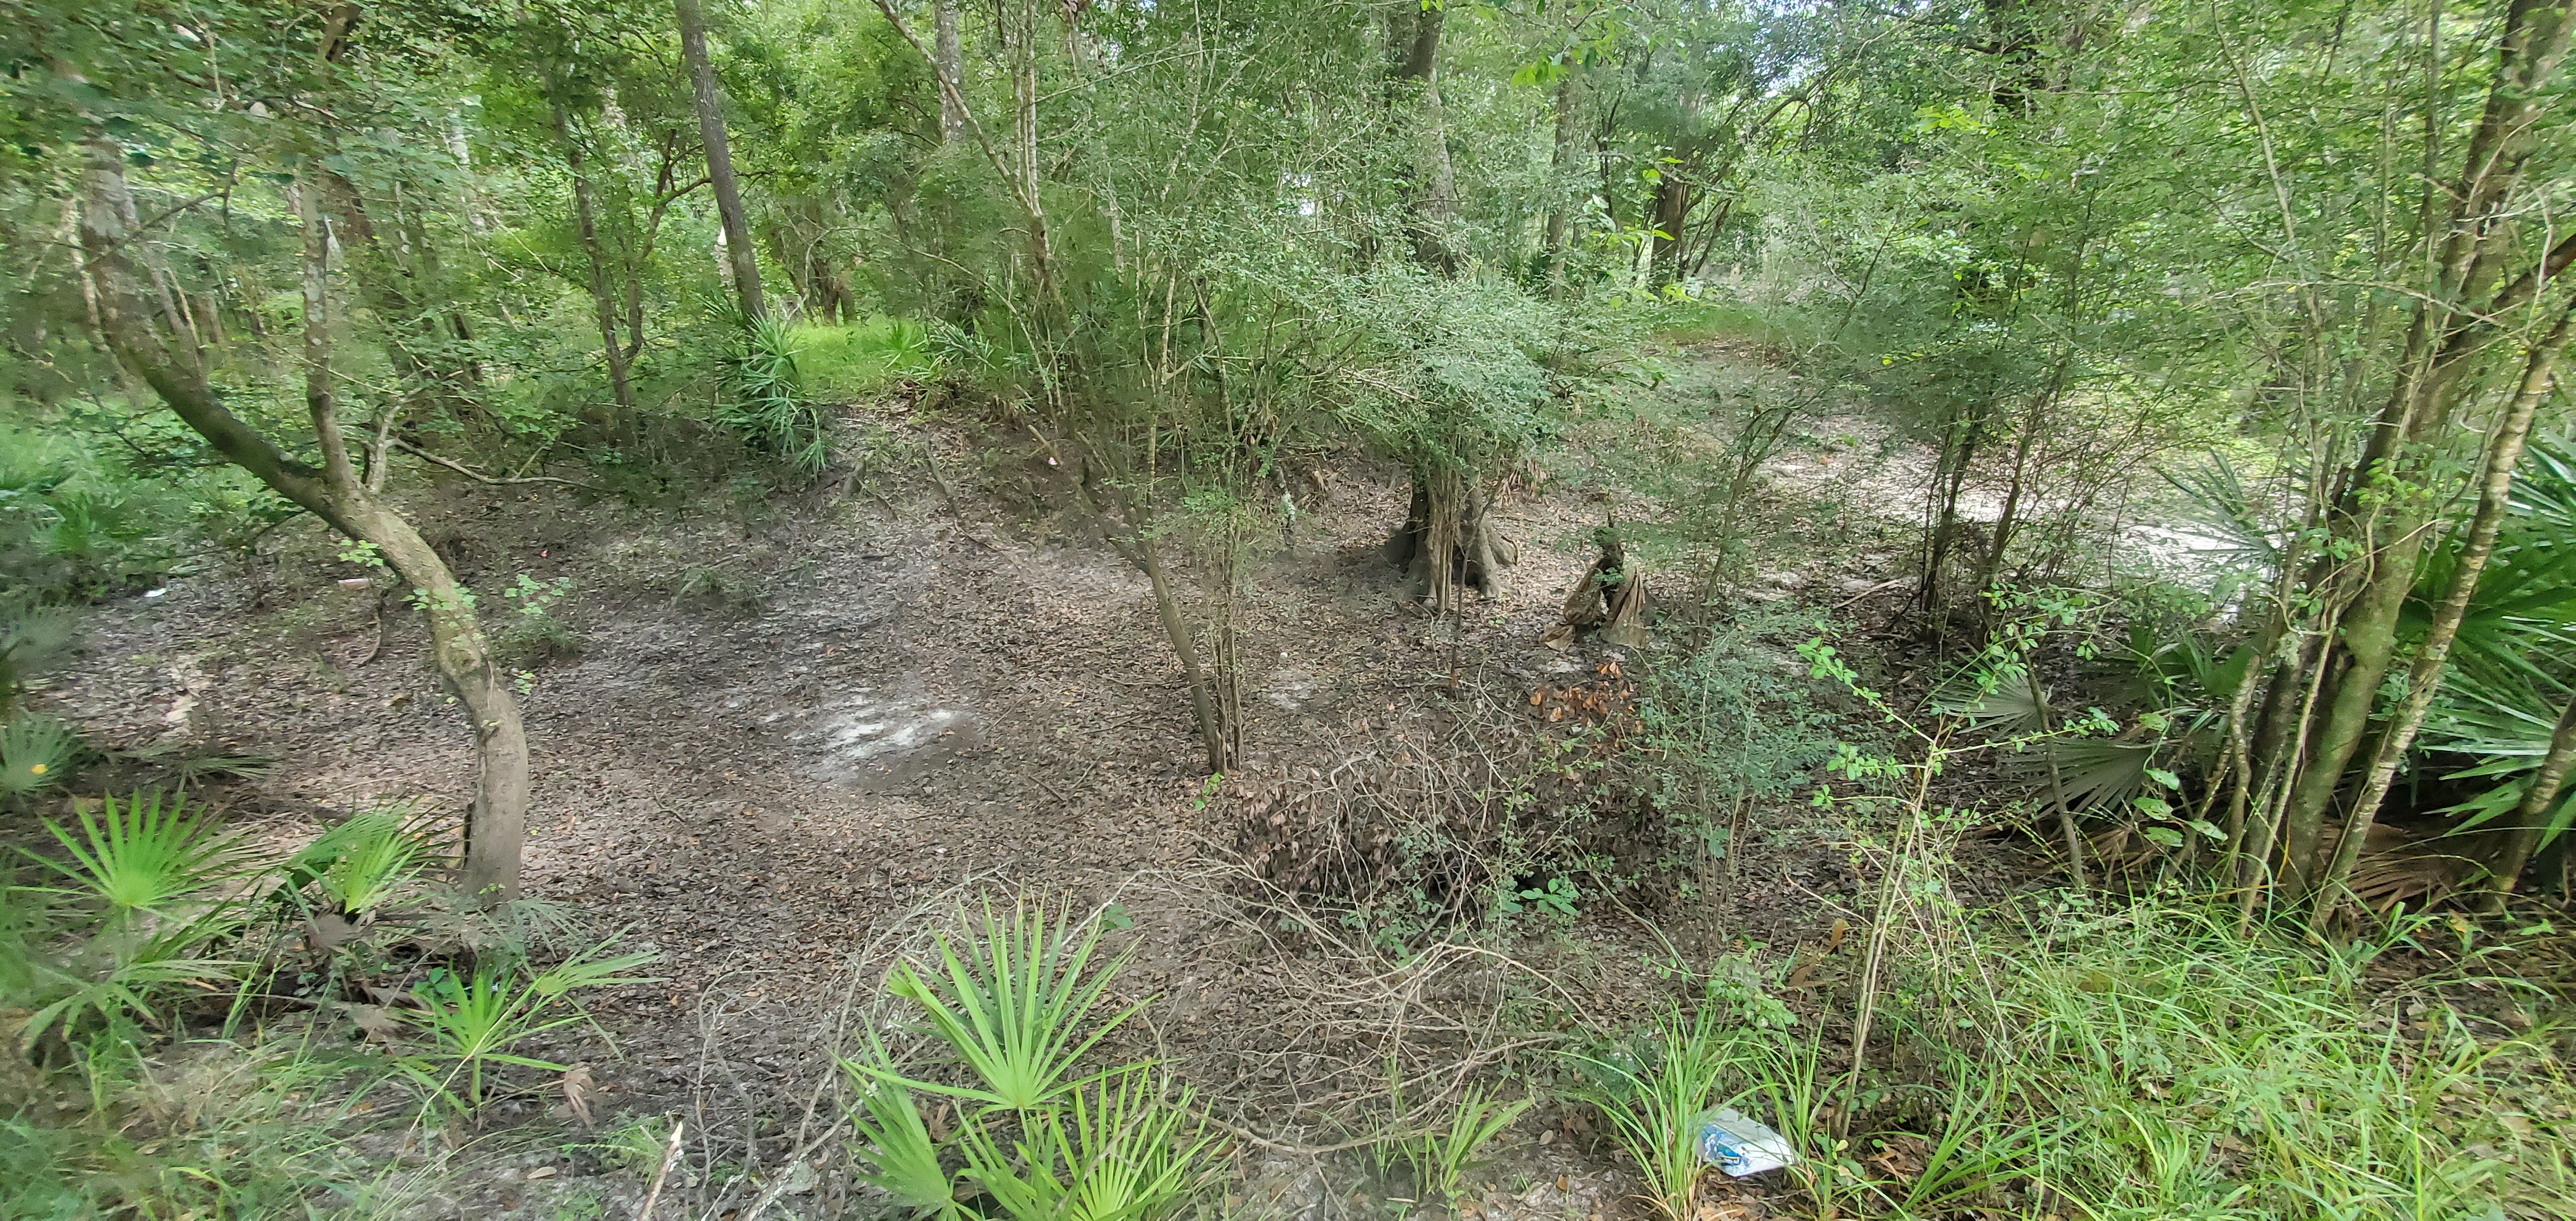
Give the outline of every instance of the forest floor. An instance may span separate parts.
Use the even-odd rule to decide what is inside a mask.
[[[886,953],[944,905],[988,882],[1121,909],[1137,923],[1120,989],[1150,998],[1151,1049],[1190,1064],[1225,1049],[1224,1081],[1199,1084],[1249,1136],[1235,1189],[1315,1220],[1383,1211],[1311,1152],[1339,1135],[1274,1103],[1357,1106],[1351,1073],[1378,1066],[1357,1052],[1329,1073],[1281,1069],[1309,1021],[1307,981],[1223,897],[1234,810],[1206,791],[1186,690],[1142,576],[1070,520],[1044,512],[1044,458],[1002,463],[991,442],[893,403],[851,410],[876,456],[841,495],[751,498],[670,516],[589,503],[562,489],[444,484],[411,508],[475,588],[570,578],[558,616],[578,631],[579,651],[530,665],[522,697],[537,768],[524,889],[630,948],[658,951],[661,982],[619,989],[590,1003],[616,1051],[568,1038],[548,1054],[587,1060],[597,1128],[584,1128],[550,1092],[506,1101],[447,1174],[413,1184],[411,1216],[629,1216],[643,1176],[582,1153],[622,1116],[680,1116],[705,1133],[671,1190],[739,1210],[762,1183],[773,1216],[811,1209],[797,1162],[838,1148],[838,1116],[815,1110]],[[361,575],[314,533],[255,571],[185,576],[97,615],[83,656],[45,701],[94,741],[132,749],[157,744],[270,760],[254,777],[212,790],[238,823],[286,843],[374,802],[414,798],[453,821],[471,781],[467,737],[434,678],[416,618],[340,583]],[[1620,416],[1569,448],[1587,464],[1503,499],[1495,512],[1522,552],[1504,594],[1437,621],[1405,602],[1378,548],[1406,509],[1401,473],[1357,460],[1316,472],[1294,528],[1252,577],[1238,615],[1249,772],[1285,771],[1366,742],[1428,738],[1462,688],[1494,710],[1596,672],[1616,651],[1539,645],[1605,517],[1649,513],[1610,473],[1623,446],[1642,460],[1676,441]],[[1766,501],[1780,541],[1751,596],[1849,616],[1892,594],[1929,458],[1858,418],[1832,418],[1772,459]],[[1617,1216],[1631,1189],[1560,1112],[1523,1120],[1502,1171],[1470,1207],[1491,1220]],[[1841,850],[1780,836],[1752,860],[1724,935],[1782,956],[1815,942],[1854,883]],[[1599,1015],[1649,1005],[1664,993],[1645,965],[1661,933],[1604,906],[1511,952]],[[1735,371],[1723,357],[1683,354],[1656,393],[1679,405]]]

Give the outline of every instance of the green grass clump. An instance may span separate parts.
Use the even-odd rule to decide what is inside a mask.
[[[1998,987],[1989,1054],[2002,1059],[2007,1096],[2045,1122],[2040,1180],[2093,1205],[2095,1216],[2408,1217],[2562,1215],[2576,1195],[2569,1150],[2576,1147],[2576,1092],[2541,1040],[2484,1038],[2424,983],[2376,995],[2365,984],[2366,953],[2332,953],[2233,935],[2229,914],[2147,902],[2083,920],[2047,922],[1991,957]]]
[[[930,349],[927,331],[918,322],[880,315],[854,323],[799,322],[788,328],[806,391],[817,402],[840,403],[867,398],[899,380],[924,380],[938,375],[938,364]]]
[[[1706,1167],[1698,1155],[1698,1118],[1716,1103],[1731,1101],[1744,1089],[1753,1058],[1761,1052],[1758,1043],[1720,1025],[1704,1008],[1685,1020],[1676,1014],[1652,1036],[1618,1048],[1575,1057],[1570,1065],[1578,1076],[1574,1095],[1594,1106],[1608,1122],[1612,1142],[1639,1169],[1650,1204],[1668,1221],[1689,1221],[1697,1182]]]
[[[2535,1218],[2576,1215],[2576,1094],[2543,1029],[2516,1036],[2465,1016],[2443,998],[2514,985],[2454,973],[2374,986],[2365,969],[2392,942],[2335,951],[2234,932],[2233,909],[2151,899],[2105,911],[2057,911],[1996,937],[1991,915],[1960,930],[1975,970],[1943,979],[1896,967],[1888,979],[1893,1036],[1876,1042],[1857,1081],[1849,1076],[1848,1051],[1813,1031],[1758,1029],[1685,1010],[1618,1044],[1571,1058],[1574,1096],[1595,1106],[1662,1216],[1690,1217],[1703,1173],[1690,1138],[1705,1108],[1730,1104],[1780,1130],[1800,1159],[1771,1182],[1800,1198],[1796,1216],[2082,1218],[2088,1221]]]

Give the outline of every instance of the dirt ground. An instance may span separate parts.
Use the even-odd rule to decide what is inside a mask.
[[[556,489],[443,484],[412,507],[472,586],[495,591],[520,575],[573,582],[558,614],[579,632],[579,652],[529,666],[522,699],[537,768],[524,889],[661,958],[663,982],[624,989],[591,1005],[618,1048],[566,1045],[559,1054],[588,1060],[609,1114],[680,1116],[723,1135],[681,1171],[701,1207],[743,1209],[762,1186],[772,1216],[815,1207],[792,1161],[830,1150],[829,1044],[850,1022],[853,988],[941,897],[986,880],[1134,912],[1140,954],[1121,986],[1157,999],[1146,1020],[1164,1053],[1213,1031],[1286,1057],[1303,1032],[1261,1037],[1263,989],[1300,986],[1293,951],[1216,909],[1232,807],[1206,791],[1182,673],[1157,627],[1145,578],[1073,524],[992,492],[1017,472],[983,465],[964,434],[887,407],[860,419],[911,450],[837,493],[650,516]],[[44,699],[95,741],[128,748],[160,744],[274,760],[257,778],[215,789],[240,821],[282,841],[309,836],[323,820],[390,799],[461,811],[472,765],[464,726],[436,684],[417,619],[340,582],[365,575],[312,534],[258,570],[185,576],[98,614],[82,657]],[[1331,470],[1251,581],[1240,628],[1249,767],[1279,770],[1440,717],[1433,690],[1453,674],[1496,702],[1587,672],[1607,656],[1595,645],[1559,653],[1536,643],[1591,557],[1581,539],[1625,503],[1615,487],[1575,476],[1505,498],[1495,512],[1522,552],[1504,595],[1437,622],[1405,602],[1377,549],[1406,508],[1401,475],[1355,458]],[[1842,420],[1774,460],[1775,500],[1819,560],[1764,559],[1761,596],[1852,613],[1908,561],[1896,548],[1912,503],[1903,474],[1847,483],[1844,472],[1921,460],[1862,421]],[[416,1216],[573,1216],[568,1200],[623,1214],[637,1179],[566,1151],[592,1138],[540,1097],[519,1103],[462,1174],[419,1191]],[[1552,1113],[1523,1121],[1518,1152],[1477,1211],[1495,1220],[1616,1214],[1628,1187]],[[1295,1124],[1248,1135],[1237,1191],[1320,1220],[1359,1208]],[[1754,861],[1738,935],[1787,947],[1845,880],[1831,850]],[[1654,938],[1619,911],[1603,911],[1524,956],[1567,979],[1589,972],[1613,1003]],[[1282,1088],[1279,1060],[1237,1056],[1239,1097]]]

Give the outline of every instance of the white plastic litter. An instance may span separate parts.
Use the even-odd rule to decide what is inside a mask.
[[[1697,1144],[1699,1157],[1732,1177],[1739,1178],[1792,1165],[1797,1157],[1785,1137],[1773,1129],[1730,1108],[1721,1108],[1701,1116]]]

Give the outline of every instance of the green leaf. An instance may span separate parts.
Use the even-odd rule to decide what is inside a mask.
[[[890,1069],[862,1064],[860,1069],[906,1086],[984,1102],[993,1107],[1024,1111],[1042,1108],[1070,1087],[1074,1064],[1093,1044],[1123,1023],[1141,1003],[1094,1025],[1091,1019],[1109,982],[1124,962],[1124,956],[1086,975],[1101,933],[1097,924],[1076,935],[1061,916],[1050,928],[1044,911],[1021,904],[1007,922],[1000,918],[988,902],[983,913],[983,936],[961,948],[945,934],[936,940],[940,969],[928,972],[910,958],[899,964],[888,986],[892,993],[920,1004],[933,1031],[974,1071],[982,1087],[942,1084],[893,1075]]]

